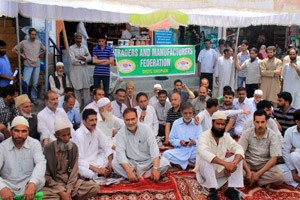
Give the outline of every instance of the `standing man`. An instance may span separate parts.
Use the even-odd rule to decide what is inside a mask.
[[[114,60],[114,56],[113,49],[109,46],[106,45],[106,36],[104,35],[100,35],[98,39],[98,44],[93,50],[92,54],[93,56],[92,61],[95,65],[94,72],[94,86],[100,89],[101,83],[102,80],[103,87],[105,94],[106,97],[110,96],[109,95],[110,72],[110,65],[113,64]]]
[[[280,81],[279,79],[281,75],[282,63],[279,59],[275,57],[276,52],[276,48],[273,46],[269,46],[267,49],[267,53],[268,57],[263,60],[262,61],[260,66],[261,70],[261,85],[260,89],[265,92],[263,94],[263,99],[271,101],[273,103],[275,103],[277,98],[276,96],[280,91]]]
[[[250,55],[248,49],[248,42],[247,40],[243,40],[240,46],[242,51],[237,54],[237,58],[236,63],[237,61],[239,65],[242,65],[246,60],[250,58]],[[247,84],[246,83],[247,68],[245,68],[237,72],[237,86],[238,88],[243,86],[243,83]],[[252,92],[251,93],[252,95]]]
[[[30,137],[28,137],[29,133],[29,126],[28,122],[23,116],[18,116],[13,119],[11,127],[12,136],[0,144],[0,171],[1,175],[0,182],[0,197],[5,200],[7,199],[12,200],[14,195],[24,195],[24,199],[28,199],[33,200],[35,193],[42,189],[45,183],[46,162],[40,143],[36,140]]]
[[[80,105],[87,105],[89,98],[89,91],[90,81],[87,62],[91,61],[91,56],[88,49],[85,45],[82,44],[82,35],[79,33],[75,33],[74,36],[75,40],[75,44],[70,47],[70,51],[69,52],[71,60],[70,75],[70,79],[73,87],[75,91],[75,96],[78,101],[79,101]]]
[[[17,45],[13,48],[13,52],[17,53],[16,54],[20,53],[21,56],[24,60],[24,69],[23,73],[24,79],[28,86],[30,83],[31,78],[32,80],[31,99],[36,106],[38,104],[37,99],[37,91],[38,93],[37,87],[39,78],[40,70],[40,56],[44,54],[46,50],[44,45],[40,41],[36,40],[36,36],[37,32],[35,28],[30,28],[29,31],[29,38],[28,40],[24,40],[19,43],[19,47],[20,51],[19,53]]]
[[[209,199],[214,200],[218,200],[218,193],[217,188],[219,188],[228,181],[228,188],[225,193],[226,197],[232,200],[236,200],[240,199],[238,191],[233,188],[236,187],[244,187],[243,178],[243,172],[242,161],[244,156],[244,152],[241,146],[234,140],[232,138],[229,133],[225,131],[226,120],[226,116],[224,111],[218,111],[213,114],[211,123],[212,127],[200,135],[198,140],[197,153],[197,157],[196,166],[194,170],[196,173],[196,177],[199,183],[205,187],[209,188]],[[226,157],[226,152],[229,151],[235,154],[227,159]],[[222,177],[223,178],[223,182],[219,179]]]
[[[110,103],[112,103],[113,111],[112,109],[112,114],[120,119],[123,119],[123,114],[124,110],[128,107],[124,104],[126,94],[126,90],[122,89],[124,88],[120,88],[116,90],[115,95],[116,95],[115,97],[116,99]]]
[[[11,69],[10,63],[6,54],[6,43],[2,40],[0,40],[0,96],[1,96],[3,88],[9,85],[10,81],[14,80],[15,78]]]
[[[20,116],[22,116],[28,121],[29,125],[29,136],[38,140],[39,142],[40,138],[40,134],[37,129],[37,123],[38,125],[37,117],[36,115],[31,113],[31,102],[27,94],[22,94],[24,95],[17,96],[15,99],[15,105],[17,109]]]
[[[234,67],[234,63],[232,57],[232,55],[233,51],[231,47],[224,49],[224,56],[221,57],[217,59],[215,70],[215,82],[218,86],[218,91],[217,96],[221,96],[223,93],[223,87],[228,85],[232,88],[234,88],[234,74],[235,72]]]
[[[205,86],[200,86],[198,90],[198,92],[199,96],[191,101],[192,106],[193,104],[194,112],[195,112],[194,115],[197,115],[206,108],[206,102],[210,97],[208,95],[208,88],[204,87]]]
[[[265,186],[272,183],[277,184],[282,183],[284,178],[283,174],[276,165],[277,158],[282,155],[280,140],[279,138],[271,129],[267,128],[267,113],[263,110],[258,110],[254,112],[253,123],[254,121],[254,127],[250,128],[243,132],[240,138],[238,143],[243,147],[245,153],[245,157],[243,165],[246,172],[245,178],[251,185],[258,182],[259,186]]]
[[[201,50],[198,57],[198,76],[200,77],[200,81],[203,78],[207,78],[209,81],[209,89],[212,90],[213,82],[213,76],[215,60],[215,56],[216,52],[215,50],[210,48],[211,46],[211,42],[209,39],[205,39],[204,43],[205,47],[205,49]]]
[[[298,52],[296,48],[292,48],[288,50],[288,53],[290,58],[290,62],[289,62],[284,66],[282,76],[282,83],[283,87],[282,91],[285,91],[290,92],[293,98],[292,106],[297,109],[299,109],[300,107],[300,87],[299,89],[300,83],[300,61],[297,61],[297,54]]]
[[[248,98],[252,97],[255,90],[259,89],[260,79],[261,78],[260,71],[260,61],[257,56],[257,50],[256,48],[252,48],[249,50],[250,58],[246,60],[245,60],[241,65],[239,59],[235,60],[235,65],[237,70],[241,72],[246,73],[245,79],[246,85],[247,96]],[[237,81],[242,80],[243,77],[239,77],[242,78]],[[237,86],[240,87],[242,86]]]
[[[41,190],[44,194],[43,199],[46,200],[56,200],[87,199],[90,197],[95,197],[99,190],[99,186],[95,182],[91,181],[86,181],[79,179],[78,168],[78,156],[79,158],[78,148],[76,144],[70,141],[71,133],[71,128],[68,122],[63,118],[57,118],[55,121],[55,136],[57,140],[49,144],[44,148],[44,152],[47,162],[47,168],[45,176],[46,180],[46,186]]]
[[[138,116],[135,108],[128,108],[123,113],[124,117],[125,127],[120,130],[116,137],[116,156],[113,161],[113,168],[116,173],[126,178],[131,182],[137,182],[140,177],[150,178],[154,181],[159,181],[160,177],[166,172],[169,166],[169,161],[165,158],[160,156],[159,149],[154,135],[149,126],[138,122]]]

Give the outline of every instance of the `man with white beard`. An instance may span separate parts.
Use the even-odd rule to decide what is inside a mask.
[[[97,114],[97,127],[109,138],[112,148],[115,149],[115,145],[114,138],[118,131],[123,127],[124,127],[124,123],[123,121],[112,114],[112,104],[110,100],[107,98],[106,97],[99,99],[97,103],[99,110],[99,111]]]
[[[60,96],[64,94],[64,89],[67,87],[71,87],[71,85],[69,81],[69,77],[64,73],[64,63],[60,62],[57,62],[56,65],[56,70],[53,75],[51,75],[49,76],[49,80],[50,90],[51,90],[58,94],[58,96]]]
[[[38,140],[40,139],[40,135],[37,130],[37,125],[38,121],[37,116],[31,113],[31,102],[27,94],[23,94],[15,98],[15,105],[17,109],[20,116],[22,116],[28,121],[29,125],[29,136]]]

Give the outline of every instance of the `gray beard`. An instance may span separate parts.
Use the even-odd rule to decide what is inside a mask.
[[[72,142],[69,141],[68,143],[65,143],[61,141],[59,141],[58,140],[57,145],[60,151],[64,151],[71,150],[73,146]]]
[[[27,118],[32,118],[32,113],[28,114],[27,114],[21,110],[21,113],[20,114],[26,118],[29,119]]]

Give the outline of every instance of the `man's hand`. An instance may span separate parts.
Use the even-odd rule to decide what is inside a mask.
[[[153,180],[155,182],[159,181],[160,177],[160,171],[156,169],[153,168],[151,172],[151,180]]]
[[[258,181],[261,175],[257,172],[253,172],[251,175],[252,179],[252,183],[251,181],[252,184]]]
[[[142,111],[140,115],[139,121],[142,122],[143,122],[146,115],[147,114],[146,111]]]
[[[217,76],[215,79],[215,82],[218,86],[219,84],[219,78]]]
[[[24,200],[32,200],[34,199],[35,191],[35,184],[33,183],[28,183],[24,193]]]
[[[187,142],[184,140],[180,140],[180,145],[183,146],[187,146],[189,142]]]
[[[230,177],[231,176],[231,172],[229,172],[229,171],[225,169],[224,172],[224,174],[226,177]]]
[[[4,187],[1,191],[0,189],[0,197],[1,195],[2,200],[13,200],[13,194],[8,187]]]
[[[47,138],[43,140],[43,146],[42,144],[43,147],[49,143],[49,138]]]
[[[275,70],[274,73],[275,77],[281,76],[281,70]]]
[[[243,110],[243,114],[247,114],[247,115],[252,113],[248,110],[244,108],[241,110]]]
[[[190,138],[189,137],[189,142],[187,146],[192,146],[196,145],[196,141]]]
[[[112,137],[115,137],[117,135],[118,131],[117,129],[114,129],[112,135]]]
[[[296,148],[292,146],[290,150],[290,153],[294,152]]]
[[[110,173],[109,169],[105,168],[98,168],[98,170],[96,170],[96,174],[97,173],[104,176],[104,177],[108,177]]]
[[[59,193],[59,194],[61,198],[61,200],[72,200],[71,194],[66,192],[63,192]]]
[[[235,172],[236,168],[237,170],[237,165],[236,164],[231,162],[227,162],[225,166],[224,165],[225,169],[226,170],[227,170],[232,173]]]
[[[251,170],[250,172],[246,172],[245,176],[246,180],[250,183],[251,186],[252,184],[252,173],[253,173]]]
[[[136,182],[138,182],[138,179],[132,170],[131,172],[127,172],[127,175],[128,179],[131,183]]]
[[[199,118],[200,117],[196,116],[195,115],[194,120],[195,125],[197,125],[197,127],[200,123]]]

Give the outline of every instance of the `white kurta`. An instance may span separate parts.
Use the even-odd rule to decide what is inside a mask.
[[[79,152],[79,156],[78,160],[79,166],[79,174],[84,177],[91,179],[97,177],[97,173],[89,169],[90,164],[100,168],[105,168],[108,162],[108,157],[113,153],[110,145],[108,139],[101,130],[97,128],[91,133],[83,124],[76,132],[72,138],[72,141],[78,146]]]
[[[234,82],[235,75],[234,77],[235,72],[235,68],[234,63],[232,57],[228,58],[230,59],[225,59],[223,55],[222,57],[218,58],[215,69],[215,77],[218,77],[219,79],[218,92],[218,96],[222,96],[223,94],[223,87],[229,85],[233,90],[234,88]]]
[[[157,136],[158,132],[159,124],[155,109],[152,106],[148,105],[146,111],[146,115],[143,122],[140,122],[146,124],[151,128],[151,129],[154,135]],[[138,106],[134,107],[137,109],[138,119],[140,116],[142,111],[140,107]]]
[[[292,97],[293,97],[292,106],[297,109],[299,109],[300,107],[300,76],[299,76],[294,68],[290,66],[290,63],[287,63],[284,67],[282,76],[283,80],[283,91],[287,91],[287,92],[291,93]],[[300,61],[297,61],[297,68],[300,69]]]

